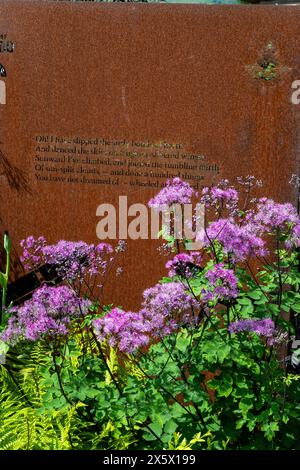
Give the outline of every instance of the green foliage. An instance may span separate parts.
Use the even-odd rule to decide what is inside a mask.
[[[45,351],[39,344],[32,349],[30,358],[24,358],[16,352],[12,353],[5,366],[0,366],[0,384],[1,388],[0,405],[0,450],[6,450],[63,449],[63,450],[72,448],[69,432],[74,420],[75,407],[63,408],[51,414],[39,413],[40,402],[44,391],[40,380],[39,369],[45,362]]]
[[[6,257],[6,265],[5,272],[0,272],[0,286],[2,289],[2,302],[0,306],[0,327],[1,327],[3,319],[2,308],[3,310],[6,306],[6,298],[8,282],[9,275],[10,269],[10,259],[11,245],[11,241],[7,233],[5,233],[4,236],[3,244]]]
[[[202,433],[198,433],[188,442],[184,437],[183,439],[181,433],[177,432],[178,433],[174,433],[174,435],[173,440],[169,442],[168,450],[192,450],[196,444],[201,443],[205,443],[207,438],[209,438],[211,434],[209,432],[203,435],[200,434]]]

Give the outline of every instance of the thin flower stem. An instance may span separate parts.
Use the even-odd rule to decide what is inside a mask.
[[[204,228],[205,234],[209,242],[212,249],[213,253],[215,257],[216,263],[218,263],[218,258],[216,250],[213,242],[210,238],[207,231],[207,227]]]
[[[176,362],[172,355],[174,350],[175,350],[176,346],[177,336],[178,336],[178,332],[176,332],[175,342],[172,350],[167,347],[162,337],[160,339],[168,354],[167,360],[166,361],[159,373],[159,375],[161,375],[168,363],[171,358],[173,362]]]
[[[257,280],[250,265],[248,261],[246,261],[246,265],[255,283],[259,289],[261,291],[268,301],[270,301],[270,299],[267,295],[263,290],[261,286]]]
[[[229,338],[231,338],[231,334],[229,329],[230,323],[230,309],[227,305],[226,309],[227,325],[227,331]]]
[[[162,385],[158,385],[159,388],[165,392],[168,396],[182,407],[189,415],[195,419],[195,415],[188,410],[178,399],[174,396]],[[150,377],[136,361],[135,360],[135,364],[139,369],[149,380],[153,381],[153,378]],[[203,421],[202,425],[204,425],[204,421],[203,418],[201,418],[201,422]],[[204,430],[200,427],[202,426],[199,426],[201,430]]]
[[[213,328],[217,333],[225,344],[227,344],[226,342],[220,333],[218,329],[214,324],[210,318],[207,314],[204,309],[202,309],[201,310],[204,315],[208,320]],[[194,293],[194,292],[188,280],[189,279],[186,279],[188,286],[195,300],[197,301],[201,308],[201,305],[198,298],[197,297]]]
[[[63,387],[62,381],[58,365],[56,359],[56,352],[57,351],[53,350],[52,355],[53,363],[58,380],[59,386],[60,389],[63,396],[67,402],[67,403],[73,407],[76,406],[72,402],[67,396]],[[77,410],[79,415],[80,414],[83,418],[83,416],[79,410]]]
[[[279,230],[277,230],[276,238],[277,252],[277,259],[278,279],[279,284],[278,289],[278,304],[279,310],[281,307],[282,297],[283,285],[282,280],[282,276],[280,262],[280,255],[279,251],[280,247],[279,236]]]
[[[143,423],[144,427],[146,427],[151,434],[163,445],[164,445],[162,440],[160,438],[147,424]]]
[[[123,396],[123,393],[121,388],[115,378],[106,360],[105,355],[103,351],[100,343],[97,338],[97,337],[92,328],[91,327],[90,331],[93,338],[97,346],[97,348],[99,352],[105,366],[114,384],[120,395],[121,396]]]

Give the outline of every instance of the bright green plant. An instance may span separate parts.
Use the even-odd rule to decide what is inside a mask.
[[[2,308],[6,308],[6,303],[7,289],[9,276],[10,268],[10,259],[11,245],[11,241],[7,233],[5,233],[4,236],[4,247],[6,259],[6,265],[5,272],[0,272],[0,285],[2,289]],[[0,315],[0,326],[2,322],[2,310],[1,308]]]

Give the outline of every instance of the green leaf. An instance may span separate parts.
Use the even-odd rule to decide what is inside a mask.
[[[4,275],[1,271],[0,273],[0,284],[3,288],[4,287],[7,285],[7,279],[5,275],[5,273]]]
[[[246,297],[242,297],[237,299],[238,304],[243,305],[252,305],[252,301]]]
[[[100,393],[99,390],[95,389],[87,389],[85,392],[86,396],[90,398],[94,398],[95,397]]]
[[[274,438],[276,432],[279,431],[279,427],[277,422],[274,421],[263,425],[262,428],[267,439],[270,441]]]
[[[218,359],[222,365],[223,361],[224,363],[225,358],[229,357],[231,352],[231,348],[230,345],[223,345],[221,344],[219,348],[218,348],[216,352]]]
[[[245,425],[247,421],[246,420],[242,418],[243,419],[239,419],[236,423],[236,429],[240,429]]]
[[[0,341],[0,355],[5,355],[9,349],[9,345],[8,345],[4,342],[1,340]]]
[[[294,303],[292,306],[292,308],[296,313],[300,313],[300,303]]]
[[[169,434],[173,434],[176,430],[177,429],[177,425],[176,422],[171,419],[172,420],[167,421],[164,426],[164,432]]]
[[[289,417],[285,415],[282,417],[282,419],[283,423],[287,424],[289,420]]]
[[[149,427],[158,437],[160,437],[162,433],[162,425],[158,422],[154,422],[150,424]]]
[[[241,410],[244,417],[248,414],[248,412],[252,407],[253,409],[254,398],[253,396],[253,399],[244,399],[240,401],[239,405],[239,409]]]
[[[251,433],[253,431],[256,425],[256,420],[252,420],[247,423],[247,427]]]
[[[144,433],[143,436],[142,436],[145,441],[154,441],[158,439],[153,435],[153,434],[148,431]]]
[[[248,292],[247,291],[247,295],[252,299],[256,300],[260,300],[263,295],[263,293],[261,291],[255,290],[256,291]]]
[[[290,312],[290,306],[286,304],[281,304],[281,306],[282,310],[288,313]]]
[[[209,381],[209,385],[210,387],[212,382],[213,384],[212,388],[213,388],[217,391],[218,397],[223,397],[221,396],[227,397],[230,395],[233,389],[233,381],[232,376],[227,373],[223,373],[220,378]]]
[[[242,311],[241,309],[241,313],[245,316],[250,316],[254,311],[254,307],[252,303],[251,304],[243,306]]]
[[[190,341],[188,337],[182,335],[178,337],[176,343],[176,348],[180,351],[184,353],[185,352],[186,352],[188,346]]]

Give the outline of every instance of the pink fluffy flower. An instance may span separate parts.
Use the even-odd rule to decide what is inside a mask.
[[[19,307],[15,307],[10,310],[11,316],[8,321],[8,326],[1,335],[1,339],[6,342],[15,343],[21,340],[36,341],[45,338],[51,338],[68,334],[70,323],[72,319],[86,314],[91,304],[89,300],[82,299],[71,289],[67,286],[51,287],[47,285],[43,285],[33,293],[32,298]]]
[[[202,290],[202,298],[204,301],[219,300],[229,300],[237,297],[239,293],[238,288],[238,280],[233,270],[225,268],[223,262],[218,264],[214,265],[214,267],[206,272],[205,276],[209,282],[208,288]]]
[[[267,230],[279,229],[284,230],[289,229],[289,226],[299,223],[299,217],[296,209],[292,204],[288,203],[281,204],[275,202],[271,199],[261,198],[257,205],[257,209],[256,213],[253,217],[252,222],[256,224],[263,229]]]
[[[167,180],[166,186],[153,198],[148,202],[149,207],[158,208],[165,206],[169,207],[175,204],[190,204],[192,199],[193,195],[197,195],[193,188],[188,183],[183,181],[178,177],[171,180]]]
[[[58,275],[69,281],[82,280],[86,274],[94,276],[105,273],[108,262],[111,261],[112,246],[106,243],[101,243],[97,245],[92,244],[88,244],[82,241],[77,242],[61,240],[55,244],[49,245],[43,236],[35,240],[33,236],[26,239],[21,241],[21,245],[24,251],[21,259],[27,268],[34,268],[39,265],[43,264],[47,264],[54,267]]]
[[[137,312],[126,311],[116,308],[113,309],[102,317],[97,319],[93,322],[96,333],[100,340],[107,340],[110,346],[119,348],[120,351],[131,354],[140,348],[149,344],[152,339],[159,339],[170,334],[178,329],[180,324],[192,321],[193,316],[192,313],[197,304],[190,294],[186,292],[186,289],[182,283],[176,282],[162,284],[158,284],[144,292],[144,299],[141,310]]]
[[[218,185],[210,187],[203,188],[202,192],[201,203],[205,205],[206,208],[213,207],[217,212],[221,212],[224,209],[228,209],[230,213],[234,212],[237,208],[239,198],[237,190],[233,187],[229,185],[229,180],[222,180]]]
[[[166,267],[169,271],[168,274],[170,277],[177,276],[188,278],[192,277],[194,273],[198,271],[201,261],[201,257],[200,253],[194,252],[189,253],[180,253],[174,256],[174,258],[166,263]]]
[[[202,241],[207,247],[211,242],[218,241],[223,247],[225,252],[231,256],[231,260],[236,262],[239,261],[243,261],[252,256],[264,256],[267,252],[265,242],[261,237],[256,225],[249,223],[243,225],[239,225],[234,222],[233,218],[229,218],[227,219],[220,219],[210,224]]]

